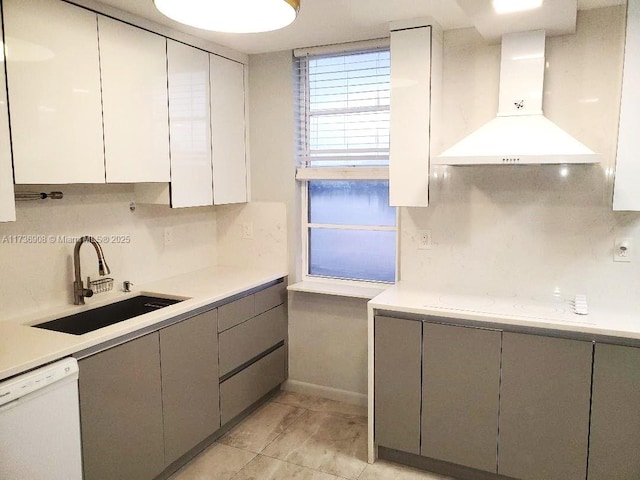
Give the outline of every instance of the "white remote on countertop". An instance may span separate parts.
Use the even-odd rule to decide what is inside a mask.
[[[582,294],[576,294],[574,302],[574,313],[580,315],[588,315],[588,308],[586,295]]]

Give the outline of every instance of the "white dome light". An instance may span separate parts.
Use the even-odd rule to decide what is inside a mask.
[[[300,5],[300,0],[154,0],[156,8],[164,15],[176,21],[187,25],[206,30],[231,33],[251,33],[271,31],[285,27],[295,21]]]

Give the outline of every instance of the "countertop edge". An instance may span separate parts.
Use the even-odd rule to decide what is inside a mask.
[[[32,325],[45,322],[53,315],[73,311],[74,307],[53,308],[50,314],[46,311],[23,317],[19,320],[7,320],[0,323],[0,381],[4,380],[90,348],[159,324],[169,319],[221,301],[271,282],[287,277],[288,273],[274,270],[254,269],[227,267],[212,267],[142,285],[131,294],[135,295],[144,294],[161,295],[185,298],[185,300],[172,306],[82,335],[74,335],[34,328]],[[96,306],[111,301],[95,302]],[[108,299],[112,301],[119,296],[113,296]]]

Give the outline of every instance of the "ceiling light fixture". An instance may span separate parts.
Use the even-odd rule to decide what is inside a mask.
[[[538,8],[543,5],[543,0],[492,0],[492,4],[494,9],[496,13],[501,14],[511,13],[529,10],[533,9]]]
[[[287,26],[295,20],[300,7],[300,0],[154,0],[156,8],[164,15],[176,21],[186,25],[206,30],[230,33],[252,33],[273,31]]]

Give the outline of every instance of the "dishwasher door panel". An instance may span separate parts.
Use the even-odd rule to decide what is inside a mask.
[[[82,473],[77,378],[66,378],[0,407],[0,478],[8,480],[82,480]]]

